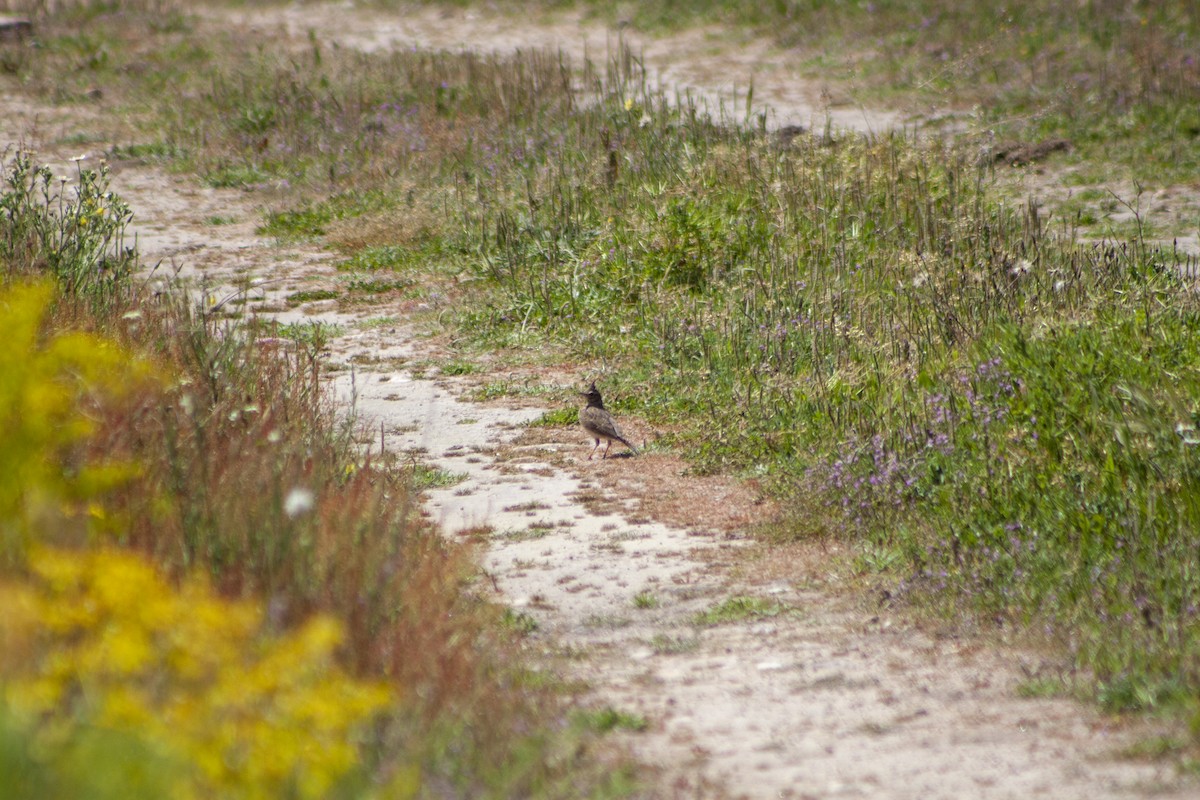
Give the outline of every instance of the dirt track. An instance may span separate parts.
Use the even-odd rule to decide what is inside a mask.
[[[923,630],[899,613],[837,590],[828,555],[808,547],[761,553],[743,530],[765,507],[748,487],[687,477],[678,461],[664,455],[586,461],[590,445],[578,430],[550,429],[534,435],[522,426],[546,409],[458,400],[474,381],[425,370],[419,379],[407,365],[417,356],[435,364],[443,357],[414,335],[398,308],[376,307],[343,314],[331,300],[286,309],[285,295],[338,282],[328,255],[307,247],[282,250],[253,233],[257,212],[244,192],[212,190],[146,166],[130,165],[115,172],[114,187],[134,208],[142,254],[216,287],[230,286],[237,276],[274,281],[253,293],[255,308],[291,320],[336,322],[343,327],[329,355],[333,386],[341,398],[356,397],[358,414],[395,449],[409,450],[428,463],[467,475],[462,484],[429,493],[428,510],[450,537],[464,533],[489,540],[484,562],[502,601],[536,619],[539,629],[530,639],[553,664],[588,682],[597,702],[646,716],[649,730],[623,735],[636,756],[658,770],[657,797],[1087,798],[1192,797],[1195,788],[1178,784],[1170,767],[1121,759],[1131,735],[1092,710],[1068,701],[1020,699],[1014,689],[1041,659],[962,634]],[[543,27],[423,10],[396,19],[303,4],[241,21],[304,36],[309,28],[361,48],[466,46],[504,50],[522,47],[600,48],[613,34],[572,19]],[[647,59],[665,80],[708,93],[725,89],[704,77],[755,71],[756,95],[780,103],[778,122],[812,124],[820,109],[814,88],[797,83],[768,46],[752,42],[723,47],[704,33],[667,43],[646,42]],[[4,94],[3,141],[25,141],[61,163],[74,154],[54,142],[87,122]],[[696,614],[734,595],[760,597],[773,607],[770,615],[709,627],[696,625]],[[861,120],[871,130],[897,123],[899,116],[847,110],[839,125]],[[204,222],[216,215],[236,217],[235,224],[214,227]],[[382,315],[397,316],[395,325],[363,324]],[[649,433],[632,420],[626,423],[637,440]],[[580,376],[560,376],[564,387]]]

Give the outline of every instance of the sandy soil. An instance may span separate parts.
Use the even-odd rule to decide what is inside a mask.
[[[840,553],[802,546],[767,550],[751,542],[745,529],[773,511],[751,486],[692,476],[669,454],[587,460],[590,444],[579,430],[525,426],[548,409],[531,402],[474,403],[461,399],[480,378],[439,374],[442,355],[410,327],[401,308],[381,306],[344,311],[332,300],[288,308],[282,299],[296,290],[338,285],[330,255],[308,247],[282,248],[255,235],[253,194],[205,189],[189,179],[132,163],[115,170],[113,186],[133,207],[142,255],[222,298],[240,281],[252,284],[250,308],[288,320],[338,323],[328,360],[332,389],[388,447],[465,476],[453,487],[428,493],[426,510],[451,535],[487,540],[484,562],[499,599],[538,622],[529,647],[588,686],[595,703],[646,716],[647,731],[620,734],[637,757],[652,768],[654,797],[1063,798],[1196,797],[1196,787],[1178,780],[1170,766],[1121,758],[1120,752],[1144,732],[1067,700],[1021,699],[1015,688],[1042,664],[1041,657],[955,630],[930,630],[898,611],[846,590],[833,571]],[[348,8],[292,6],[241,22],[342,37],[347,45],[368,47],[429,46],[504,48],[554,45],[598,47],[612,34],[573,18],[544,28],[458,12],[449,20],[430,10],[386,19]],[[713,44],[703,31],[692,44],[646,42],[665,82],[699,74],[733,75],[737,70],[713,68],[708,59],[730,58],[755,74],[756,94],[797,100],[778,120],[811,123],[813,89],[790,82],[783,59],[759,66],[774,53],[762,43]],[[0,141],[31,144],[66,175],[73,151],[55,144],[88,120],[7,94],[0,96]],[[771,613],[721,625],[701,625],[695,615],[735,595],[767,600]],[[636,420],[621,420],[637,442],[651,434]],[[847,112],[877,127],[899,118]],[[219,227],[205,222],[218,214],[236,221]],[[368,321],[395,316],[394,326]],[[414,358],[426,365],[416,377]]]

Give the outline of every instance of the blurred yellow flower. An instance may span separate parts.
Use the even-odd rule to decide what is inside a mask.
[[[127,480],[137,470],[131,465],[115,463],[73,463],[70,469],[62,468],[69,449],[92,433],[94,413],[84,411],[98,400],[114,399],[149,383],[155,377],[151,366],[111,341],[92,334],[73,332],[44,336],[43,323],[55,292],[50,283],[15,284],[0,290],[0,363],[0,557],[13,562],[19,560],[31,534],[31,520],[66,507],[87,510],[89,519],[102,523],[105,517],[97,496]]]
[[[32,735],[68,736],[71,730],[96,726],[126,732],[167,752],[172,762],[190,765],[174,777],[173,798],[321,798],[361,763],[360,744],[374,720],[397,701],[388,684],[353,679],[336,664],[335,654],[344,637],[339,622],[317,615],[289,634],[273,636],[264,632],[264,616],[257,604],[222,601],[203,580],[188,580],[177,591],[138,555],[110,550],[76,552],[37,546],[30,548],[27,579],[0,584],[0,599],[14,612],[0,616],[0,642],[11,657],[0,657],[1,700],[31,726]],[[406,780],[389,797],[412,797],[418,781]]]

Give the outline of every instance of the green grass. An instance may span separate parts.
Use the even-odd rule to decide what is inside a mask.
[[[383,277],[372,277],[366,273],[348,273],[344,278],[343,285],[351,298],[357,301],[369,302],[376,296],[412,288],[412,282],[406,279],[394,279]]]
[[[408,249],[392,245],[385,245],[365,248],[356,253],[342,265],[340,269],[371,272],[381,270],[399,270],[416,260]]]
[[[204,177],[205,182],[210,186],[217,189],[228,188],[247,188],[266,183],[272,177],[267,173],[253,166],[243,165],[219,166],[209,171]]]
[[[477,366],[471,362],[460,360],[451,360],[440,365],[440,370],[443,374],[459,376],[471,374],[478,371]]]
[[[1062,680],[1054,678],[1032,678],[1019,684],[1016,689],[1017,696],[1031,698],[1043,698],[1063,696],[1067,692]]]
[[[334,220],[334,212],[327,206],[270,213],[258,232],[285,240],[302,240],[324,235],[329,224]],[[223,185],[213,183],[217,186]]]
[[[310,348],[315,352],[325,349],[332,340],[341,333],[341,326],[331,323],[315,321],[290,323],[277,327],[277,335],[294,341]]]
[[[695,615],[693,622],[699,626],[712,626],[760,618],[767,618],[776,616],[787,611],[786,607],[776,602],[749,596],[735,596]]]
[[[855,560],[856,567],[865,572],[876,573],[886,573],[894,571],[903,566],[905,555],[902,549],[873,542],[865,542]]]
[[[471,398],[478,401],[483,401],[506,397],[538,397],[553,393],[553,389],[542,385],[525,382],[518,383],[510,380],[500,380],[489,382],[473,389],[470,393]]]
[[[316,290],[306,290],[289,294],[285,299],[289,306],[294,306],[309,302],[336,299],[341,295],[337,290],[318,289]]]
[[[439,468],[431,467],[418,463],[407,470],[415,490],[442,489],[453,487],[465,481],[468,475]]]
[[[539,628],[537,621],[530,615],[524,612],[515,611],[509,608],[505,608],[502,623],[505,627],[514,631],[523,636],[527,636],[537,631]]]
[[[647,591],[643,591],[634,596],[633,600],[633,604],[635,608],[643,610],[653,609],[660,606],[661,602],[657,596],[652,593]]]
[[[606,707],[596,710],[575,712],[575,723],[589,730],[599,733],[607,733],[617,730],[622,730],[634,732],[642,732],[648,728],[648,723],[645,717],[640,715],[622,711],[611,707]]]
[[[358,323],[360,327],[369,329],[388,328],[395,326],[401,323],[400,317],[389,315],[380,315],[367,318]]]
[[[354,271],[375,272],[379,271],[402,272],[415,268],[426,269],[430,261],[439,258],[453,260],[455,254],[449,250],[444,242],[432,239],[421,242],[406,244],[391,244],[367,246],[356,251],[339,269]]]
[[[510,529],[496,534],[498,537],[511,542],[534,541],[544,538],[553,530],[553,526],[544,524],[533,523],[522,529]]]
[[[1165,757],[1172,757],[1181,755],[1187,752],[1189,748],[1189,742],[1180,738],[1168,735],[1166,736],[1155,736],[1136,743],[1125,749],[1122,753],[1127,757],[1133,759],[1161,759]]]
[[[578,409],[573,407],[559,408],[545,412],[537,418],[529,423],[530,426],[537,427],[562,427],[577,424],[578,420]]]

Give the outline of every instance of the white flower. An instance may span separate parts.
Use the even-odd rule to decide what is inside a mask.
[[[284,502],[283,506],[285,514],[290,518],[294,518],[312,510],[315,498],[312,491],[301,487],[295,487],[289,493]]]

